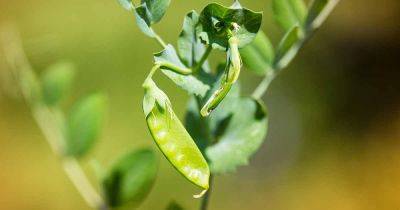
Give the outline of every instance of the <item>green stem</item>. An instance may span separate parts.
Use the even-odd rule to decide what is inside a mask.
[[[278,65],[280,62],[285,56],[281,56],[280,59],[275,60],[274,63],[273,67],[269,67],[269,69],[265,72],[267,72],[263,79],[253,92],[252,95],[255,99],[260,99],[266,92],[267,91],[270,84],[275,77],[283,70],[287,67],[292,60],[289,60],[288,63],[285,68],[282,68]],[[299,51],[310,37],[313,33],[313,31],[309,31],[311,32],[306,33],[302,39],[298,40],[298,42],[292,46],[297,46]]]
[[[156,62],[155,64],[160,66],[161,67],[165,67],[179,74],[188,75],[192,73],[192,70],[188,68],[184,67],[182,67],[175,65],[171,63],[165,62]]]
[[[275,71],[271,69],[268,71],[266,72],[271,72],[271,73],[267,73],[267,74],[260,83],[257,87],[252,94],[252,97],[256,99],[260,99],[265,93],[267,91],[270,84],[275,77],[275,75],[276,74],[272,73],[273,72]]]
[[[146,83],[146,81],[151,80],[152,80],[152,78],[156,72],[160,67],[161,65],[159,64],[155,64],[157,65],[153,66],[148,75],[146,78],[144,83]]]
[[[209,188],[208,190],[202,199],[200,207],[200,210],[207,210],[209,206],[209,203],[212,191],[213,183],[213,175],[210,175],[210,179]]]
[[[89,206],[95,209],[104,210],[102,209],[107,209],[106,205],[104,205],[102,198],[96,191],[91,184],[79,163],[75,158],[67,158],[63,160],[62,161],[63,167],[65,172],[84,199]]]
[[[165,49],[167,45],[164,41],[159,35],[154,32],[155,33],[155,37],[154,37],[159,44],[163,49]]]
[[[193,69],[193,73],[197,73],[201,68],[204,64],[207,59],[212,51],[212,49],[213,49],[211,45],[208,45],[206,49],[206,50],[202,56],[200,60],[195,66]]]

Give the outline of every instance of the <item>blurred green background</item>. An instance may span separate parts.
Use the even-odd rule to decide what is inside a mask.
[[[342,0],[328,20],[304,48],[292,64],[272,84],[268,93],[264,98],[269,108],[270,126],[268,137],[259,152],[253,157],[249,166],[240,168],[237,173],[217,177],[210,208],[214,210],[272,209],[277,210],[400,210],[400,89],[398,60],[400,56],[400,0]],[[131,14],[123,10],[115,0],[81,1],[36,0],[12,1],[0,0],[0,25],[11,23],[16,25],[20,30],[29,59],[37,72],[43,71],[49,65],[60,60],[74,61],[79,70],[72,97],[65,105],[66,111],[74,100],[92,91],[103,90],[109,95],[110,103],[107,121],[101,140],[89,156],[82,161],[88,173],[95,179],[89,163],[96,159],[106,166],[121,154],[134,148],[155,147],[147,130],[141,108],[142,91],[141,84],[152,65],[152,53],[160,50],[157,44],[140,33]],[[30,210],[41,209],[63,210],[78,209],[89,209],[66,177],[58,161],[51,152],[42,135],[32,119],[28,108],[23,101],[11,98],[0,92],[0,209]],[[139,209],[162,209],[172,199],[181,203],[188,209],[197,209],[198,201],[191,198],[198,190],[175,172],[159,152],[161,162],[159,175],[153,190],[145,202]],[[200,11],[209,1],[201,0],[193,1],[173,0],[165,18],[156,28],[164,39],[174,44],[181,29],[183,15],[193,9]],[[274,25],[271,14],[271,4],[269,0],[241,0],[243,5],[252,9],[264,11],[264,30],[276,44],[283,32]],[[179,116],[183,118],[187,96],[185,92],[174,87],[170,81],[159,78],[160,84],[169,95]],[[245,70],[242,77],[242,83],[247,93],[251,91],[260,79]],[[0,53],[0,72],[9,71],[4,61],[4,56]],[[222,53],[214,53],[213,60],[222,59]],[[232,1],[223,0],[219,3],[230,4]]]

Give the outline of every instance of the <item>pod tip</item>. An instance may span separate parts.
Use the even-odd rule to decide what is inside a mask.
[[[206,189],[204,190],[199,194],[195,195],[193,195],[193,198],[198,199],[204,196],[208,190],[209,189]]]

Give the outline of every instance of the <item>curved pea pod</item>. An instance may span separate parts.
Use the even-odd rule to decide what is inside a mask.
[[[192,138],[173,111],[169,100],[163,91],[159,89],[151,79],[147,79],[143,86],[145,89],[145,95],[143,103],[143,109],[145,114],[148,127],[154,140],[159,148],[171,164],[188,180],[198,186],[204,189],[204,193],[209,187],[209,180],[210,172],[208,164]]]
[[[223,81],[223,83],[217,91],[213,93],[213,95],[208,99],[206,103],[202,108],[200,112],[200,114],[204,117],[208,116],[212,111],[218,107],[218,106],[228,94],[232,86],[232,84],[231,83],[227,83]]]
[[[238,40],[235,36],[229,39],[229,48],[227,52],[227,63],[226,67],[220,87],[213,93],[206,103],[202,108],[200,112],[203,117],[207,117],[212,111],[218,107],[218,106],[224,99],[229,92],[232,86],[238,79],[241,71],[242,63],[238,47],[239,45]]]
[[[242,65],[242,62],[241,57],[239,51],[239,40],[235,37],[233,37],[229,39],[229,43],[228,56],[230,67],[228,70],[226,77],[226,82],[229,83],[233,84],[234,83],[238,80],[240,73]]]

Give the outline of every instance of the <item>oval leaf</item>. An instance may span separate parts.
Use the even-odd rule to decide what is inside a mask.
[[[244,64],[247,68],[260,75],[264,75],[273,65],[274,53],[274,49],[270,41],[266,35],[260,30],[253,42],[244,48],[240,49],[240,53]]]
[[[123,8],[127,10],[131,10],[133,8],[132,1],[133,0],[118,0],[118,1]]]
[[[134,13],[136,20],[136,22],[140,30],[146,35],[152,38],[156,37],[156,35],[152,28],[151,27],[151,18],[147,6],[144,4],[135,8]]]
[[[248,9],[235,6],[236,7],[225,7],[217,3],[213,3],[206,6],[201,13],[200,17],[200,21],[202,26],[203,34],[201,35],[204,41],[207,41],[214,46],[212,47],[218,48],[224,50],[228,47],[228,41],[232,36],[236,36],[239,40],[239,48],[243,47],[252,42],[259,30],[261,25],[262,19],[262,13],[254,12]]]
[[[150,191],[156,177],[158,165],[157,159],[153,151],[148,149],[142,149],[142,150],[131,152],[120,158],[111,168],[102,181],[102,190],[109,206],[116,207],[129,204],[137,207],[147,196]]]
[[[66,154],[74,156],[81,156],[88,152],[92,147],[97,139],[100,133],[103,122],[103,119],[106,107],[106,97],[102,94],[93,94],[77,102],[72,109],[67,122],[67,131]]]
[[[247,165],[250,157],[258,150],[266,136],[267,130],[267,114],[263,105],[258,101],[251,98],[237,98],[236,102],[230,101],[237,106],[233,110],[240,110],[240,112],[235,111],[225,120],[220,122],[219,127],[223,129],[217,137],[217,143],[214,145],[206,149],[206,154],[210,164],[211,171],[215,173],[225,173],[234,171],[238,166]]]
[[[233,112],[234,104],[233,102],[239,97],[240,93],[240,86],[237,82],[231,89],[231,90],[225,98],[214,111],[209,117],[205,118],[200,115],[200,110],[203,105],[203,101],[195,97],[191,97],[188,103],[185,119],[185,126],[199,148],[203,153],[208,145],[215,141],[219,134],[223,133],[223,127],[221,122],[226,121]],[[223,75],[224,64],[220,65],[219,75],[214,77],[211,82],[213,87],[207,94],[205,98],[206,100],[208,98],[219,88]]]
[[[152,24],[158,23],[162,18],[166,12],[166,11],[170,4],[171,0],[142,0],[142,5],[146,5],[146,6],[148,9],[150,15],[151,23]]]
[[[275,20],[276,20],[281,27],[286,31],[291,29],[294,25],[301,25],[304,21],[307,11],[306,6],[303,0],[273,0],[272,2],[272,6]]]
[[[205,50],[204,44],[202,44],[199,38],[198,31],[199,15],[194,11],[192,11],[186,15],[184,21],[182,30],[178,39],[177,46],[178,52],[180,57],[184,63],[186,65],[190,67],[194,66],[194,65],[200,61],[203,54],[204,54]],[[210,68],[208,62],[206,61],[203,66],[203,69],[209,72]]]
[[[42,82],[42,89],[43,93],[42,94],[44,102],[48,105],[52,106],[57,104],[66,96],[67,96],[71,88],[75,72],[74,67],[71,63],[58,63],[48,68],[44,73],[41,78]]]

